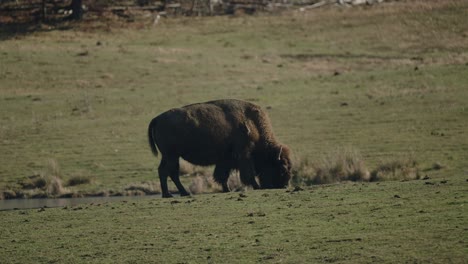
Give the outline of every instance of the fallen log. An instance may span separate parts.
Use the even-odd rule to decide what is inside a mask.
[[[308,6],[302,7],[304,9],[312,9],[324,6],[325,5],[337,3],[337,0],[324,0]]]
[[[372,5],[370,4],[381,3],[385,1],[383,0],[324,0],[319,2],[318,2],[311,5],[305,6],[301,8],[302,10],[318,8],[323,6],[332,4],[347,5],[358,5],[365,4]]]
[[[114,12],[114,11],[118,12],[119,11],[127,11],[125,10],[134,11],[157,11],[161,9],[164,5],[161,1],[160,4],[161,5],[147,6],[116,6],[104,8],[104,10],[110,11]],[[174,4],[167,4],[166,7],[176,5]],[[180,4],[176,4],[179,6],[180,6]]]

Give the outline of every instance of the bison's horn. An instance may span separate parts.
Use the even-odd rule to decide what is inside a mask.
[[[250,136],[251,131],[246,122],[243,123],[243,128],[248,136],[249,134]]]
[[[282,147],[281,145],[280,150],[278,156],[278,160],[280,160],[281,159]]]

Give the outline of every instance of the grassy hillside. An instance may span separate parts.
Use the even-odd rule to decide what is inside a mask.
[[[468,8],[466,1],[409,1],[362,8],[327,8],[306,12],[294,12],[273,16],[256,16],[164,19],[156,26],[135,23],[126,28],[109,24],[94,28],[85,23],[70,30],[54,30],[7,38],[0,44],[0,185],[8,189],[19,188],[18,182],[29,176],[53,170],[65,181],[74,177],[87,177],[91,183],[70,187],[74,191],[120,190],[130,184],[156,180],[156,161],[148,149],[146,136],[147,124],[156,115],[172,107],[220,98],[236,98],[250,100],[268,109],[277,137],[292,148],[299,159],[319,160],[327,153],[339,147],[348,147],[359,150],[370,170],[386,160],[396,159],[410,154],[417,160],[422,170],[429,170],[435,163],[442,164],[443,170],[429,172],[434,177],[449,177],[466,169],[468,154],[468,88],[468,34],[465,21]]]

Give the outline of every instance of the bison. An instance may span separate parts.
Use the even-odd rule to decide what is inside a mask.
[[[175,184],[181,196],[190,195],[181,183],[179,177],[179,157],[193,164],[202,166],[215,165],[213,177],[217,183],[221,184],[223,192],[230,192],[227,182],[232,170],[239,170],[241,182],[245,185],[251,186],[255,189],[264,188],[283,188],[287,186],[291,176],[291,151],[287,146],[278,142],[273,133],[270,121],[265,111],[255,104],[240,100],[226,99],[188,105],[183,107],[169,110],[152,119],[148,128],[149,144],[154,155],[158,155],[158,148],[162,155],[158,170],[163,197],[172,197],[167,185],[167,177],[169,176]],[[258,175],[259,183],[255,180]]]

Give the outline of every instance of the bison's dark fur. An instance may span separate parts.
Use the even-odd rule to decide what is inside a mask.
[[[220,100],[190,105],[180,108],[172,109],[156,117],[150,122],[148,130],[149,144],[154,155],[158,154],[157,147],[163,156],[158,169],[163,197],[171,197],[167,185],[167,177],[170,176],[182,196],[189,195],[179,180],[179,157],[195,165],[215,165],[214,179],[221,184],[225,192],[229,191],[227,180],[232,170],[239,170],[242,183],[251,186],[255,189],[262,188],[282,188],[286,187],[291,176],[291,160],[289,148],[276,140],[267,114],[258,106],[251,103],[239,100]],[[255,176],[259,177],[260,185],[255,181]]]

